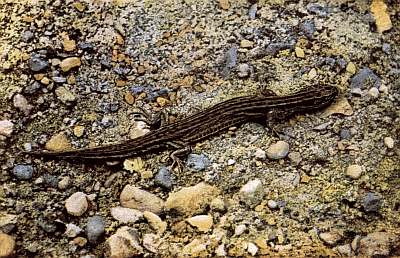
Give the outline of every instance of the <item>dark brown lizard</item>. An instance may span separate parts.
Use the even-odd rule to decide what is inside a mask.
[[[244,123],[252,121],[262,121],[283,120],[293,115],[319,110],[331,104],[339,93],[338,87],[330,86],[320,86],[303,90],[291,95],[282,96],[278,96],[272,93],[261,93],[253,95],[238,97],[219,103],[200,112],[173,123],[165,125],[140,137],[122,142],[117,144],[107,145],[98,147],[56,152],[48,151],[40,151],[28,152],[29,154],[53,158],[59,158],[95,160],[108,159],[120,159],[133,156],[138,156],[147,153],[170,148],[177,149],[181,149],[219,133],[231,127],[238,126]]]

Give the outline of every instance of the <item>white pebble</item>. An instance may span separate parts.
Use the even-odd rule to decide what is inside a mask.
[[[258,247],[253,243],[249,242],[248,245],[247,251],[253,256],[255,256],[258,250]]]
[[[379,97],[379,90],[375,87],[371,88],[368,92],[368,93],[371,97],[375,98]]]
[[[80,216],[84,213],[85,213],[88,207],[88,203],[87,198],[85,193],[81,192],[77,192],[73,194],[66,200],[66,202],[65,206],[68,213],[74,216]]]
[[[237,226],[236,226],[234,235],[235,234],[237,236],[241,235],[246,229],[247,227],[245,226],[247,225],[241,224]]]
[[[13,131],[14,124],[11,121],[7,120],[1,120],[0,123],[0,135],[7,136],[7,137],[11,135]]]
[[[264,160],[266,157],[266,153],[265,151],[261,149],[257,149],[255,152],[255,154],[254,154],[257,159]]]
[[[270,209],[276,209],[278,206],[278,204],[273,200],[268,200],[267,204]]]
[[[267,150],[267,154],[268,158],[273,159],[279,159],[283,158],[287,156],[289,151],[289,145],[287,142],[283,141],[279,141],[275,143],[269,146],[269,147]]]
[[[394,142],[393,138],[389,137],[385,137],[384,140],[384,144],[388,147],[386,148],[392,149],[394,146]]]
[[[229,159],[228,162],[229,167],[230,166],[235,164],[236,161],[233,159]]]
[[[360,177],[362,173],[362,167],[360,165],[354,164],[355,165],[350,165],[346,170],[346,175],[353,179],[357,179],[360,178]]]

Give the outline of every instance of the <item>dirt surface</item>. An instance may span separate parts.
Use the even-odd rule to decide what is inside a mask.
[[[0,250],[12,250],[3,256],[34,257],[129,257],[140,254],[148,257],[215,256],[389,256],[400,255],[400,151],[399,147],[400,119],[399,103],[400,93],[400,6],[393,1],[386,1],[387,9],[378,1],[378,14],[390,15],[390,28],[383,29],[368,1],[221,1],[28,1],[2,0],[0,4],[0,168]],[[30,150],[80,148],[119,142],[144,134],[143,123],[135,121],[135,110],[140,107],[150,112],[167,111],[170,122],[232,97],[254,93],[265,87],[280,96],[323,84],[337,85],[341,92],[339,101],[327,110],[302,115],[268,126],[249,123],[197,144],[184,163],[183,171],[171,170],[170,152],[155,153],[111,164],[105,160],[93,163],[33,158],[22,152]],[[128,207],[120,217],[112,207]],[[283,140],[275,152],[271,146]],[[155,227],[153,215],[161,219]],[[124,220],[128,214],[139,219]]]

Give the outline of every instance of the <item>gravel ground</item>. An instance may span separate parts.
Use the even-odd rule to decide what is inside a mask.
[[[217,256],[400,256],[400,137],[399,99],[400,75],[400,6],[388,0],[386,10],[382,1],[264,1],[125,1],[21,1],[3,0],[0,4],[0,166],[0,257],[121,257],[144,256],[150,257]],[[103,145],[133,138],[148,132],[148,128],[135,120],[135,110],[140,107],[152,113],[165,110],[173,121],[231,97],[254,93],[264,86],[282,96],[303,88],[322,84],[336,85],[342,91],[338,101],[326,110],[300,116],[268,126],[249,123],[197,144],[185,162],[182,171],[170,170],[169,152],[155,153],[114,163],[103,161],[92,163],[34,158],[21,152],[42,149],[59,150]]]

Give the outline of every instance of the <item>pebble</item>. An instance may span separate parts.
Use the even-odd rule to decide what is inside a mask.
[[[35,54],[34,53],[31,57],[29,62],[30,68],[33,72],[38,72],[44,70],[48,67],[48,63],[49,64],[47,60],[43,59],[43,57],[39,55]]]
[[[111,214],[113,218],[117,220],[121,223],[134,223],[139,220],[143,217],[143,213],[141,211],[134,209],[127,208],[121,207],[113,207],[115,208],[111,208]]]
[[[393,138],[389,137],[385,137],[384,140],[384,144],[385,144],[387,148],[392,149],[394,148],[394,142]]]
[[[129,208],[136,209],[140,211],[150,211],[156,214],[160,214],[163,210],[164,206],[164,201],[157,196],[151,193],[134,186],[126,185],[122,191],[120,195],[120,202],[123,207]]]
[[[319,234],[320,239],[325,243],[332,246],[336,244],[336,243],[342,239],[341,235],[335,232],[324,232]]]
[[[346,98],[344,97],[340,97],[339,99],[327,108],[325,110],[322,115],[323,117],[327,117],[333,114],[342,114],[346,116],[350,116],[353,114],[353,110],[350,104]]]
[[[248,14],[250,19],[255,19],[256,17],[258,7],[257,3],[253,4],[252,4],[249,9]]]
[[[383,43],[382,46],[382,51],[387,54],[390,54],[391,50],[391,45],[388,43]]]
[[[198,239],[195,239],[188,244],[184,246],[182,251],[183,251],[184,256],[182,257],[205,257],[206,255],[207,245],[208,244],[204,243]]]
[[[143,160],[139,157],[135,158],[129,159],[125,159],[123,163],[123,168],[128,171],[132,173],[135,172],[140,172],[144,169],[144,165],[145,165]]]
[[[267,153],[268,158],[273,159],[280,159],[284,158],[288,155],[289,149],[289,145],[287,142],[283,141],[279,141],[275,143],[270,145],[268,148],[266,153]]]
[[[225,208],[225,203],[221,198],[217,197],[218,198],[215,198],[211,201],[210,206],[211,209],[217,211],[225,211],[226,207]]]
[[[76,125],[75,127],[74,125],[73,131],[74,135],[79,138],[83,136],[85,129],[85,127],[81,125]]]
[[[87,195],[85,193],[81,192],[76,192],[70,196],[66,201],[65,206],[68,213],[74,216],[80,216],[85,213],[88,207]]]
[[[340,130],[340,138],[343,140],[347,140],[351,139],[352,135],[350,130],[348,128],[344,128]]]
[[[28,30],[27,30],[23,32],[21,36],[21,40],[24,42],[29,42],[34,36],[33,32],[32,32]]]
[[[57,97],[65,104],[67,104],[71,102],[75,102],[76,100],[76,96],[69,90],[65,87],[62,86],[58,87],[57,87],[55,91]]]
[[[51,137],[49,141],[46,143],[45,147],[47,150],[54,151],[61,151],[69,149],[73,148],[72,147],[69,141],[66,136],[63,132],[60,133],[55,135]]]
[[[225,249],[225,245],[224,244],[220,244],[215,250],[215,254],[220,257],[226,257],[227,255],[227,253]]]
[[[241,48],[252,48],[254,44],[255,43],[251,41],[246,39],[242,39],[244,40],[241,40],[240,45]]]
[[[302,30],[304,34],[308,39],[312,39],[315,31],[316,30],[314,21],[312,20],[306,20],[300,25],[300,29]]]
[[[78,236],[82,231],[82,229],[78,226],[74,224],[70,223],[68,224],[66,224],[66,228],[65,232],[66,236],[70,238],[74,238]]]
[[[254,154],[255,158],[261,160],[265,160],[266,158],[266,152],[263,150],[258,148],[255,152]]]
[[[33,94],[37,92],[42,86],[40,83],[35,81],[31,84],[24,87],[23,91],[25,92],[23,93],[29,94]]]
[[[138,256],[143,253],[143,248],[140,246],[138,232],[134,229],[126,226],[122,226],[124,227],[119,228],[116,233],[109,237],[106,242],[107,250],[107,257],[127,258],[132,257]]]
[[[78,237],[74,238],[72,242],[74,243],[72,244],[78,245],[76,246],[82,247],[86,245],[87,243],[87,239],[83,237]]]
[[[69,57],[61,61],[60,66],[60,67],[64,73],[70,70],[75,67],[79,67],[81,64],[80,58],[78,57]]]
[[[252,208],[259,204],[260,203],[264,196],[264,191],[261,180],[259,179],[253,179],[255,180],[251,180],[241,187],[240,191],[239,192],[239,196],[240,200],[248,206]]]
[[[338,252],[344,256],[350,257],[352,255],[352,251],[351,246],[350,244],[344,244],[346,245],[341,245],[337,247]]]
[[[299,165],[302,160],[303,160],[301,156],[300,152],[292,152],[288,154],[288,158],[289,158],[292,164],[296,166]]]
[[[230,5],[229,0],[219,0],[219,4],[220,8],[224,10],[228,10],[230,7]]]
[[[0,232],[7,233],[8,233],[12,232],[15,228],[18,221],[18,216],[13,214],[9,214],[4,212],[0,212]]]
[[[236,162],[234,159],[228,159],[227,165],[230,166],[234,165]]]
[[[237,236],[239,236],[244,233],[247,228],[247,226],[243,224],[239,224],[241,225],[236,226],[234,231],[234,235]]]
[[[308,4],[307,4],[306,8],[310,13],[315,14],[322,17],[326,17],[329,13],[329,11],[328,7],[324,6],[323,6],[319,3],[310,3]]]
[[[372,87],[379,88],[381,84],[381,80],[372,70],[367,67],[365,67],[359,71],[356,75],[352,77],[350,83],[351,88],[359,88],[363,89],[364,88],[368,88]]]
[[[400,239],[398,235],[392,233],[386,232],[374,232],[369,234],[365,237],[360,240],[359,247],[359,255],[362,257],[389,257],[392,250],[399,250],[400,246]]]
[[[165,232],[167,228],[167,223],[163,221],[162,220],[159,216],[153,213],[148,211],[144,211],[143,214],[143,216],[148,222],[153,229],[157,230],[159,234],[161,234]]]
[[[213,186],[207,184],[202,182],[194,186],[189,187],[185,187],[178,191],[174,193],[170,193],[168,198],[166,202],[166,210],[175,210],[178,212],[189,216],[197,213],[201,213],[205,211],[206,207],[210,204],[211,200],[219,194],[219,190]]]
[[[346,175],[353,179],[359,179],[361,177],[362,171],[362,167],[360,165],[354,164],[355,165],[350,165],[346,170]]]
[[[378,98],[379,96],[379,89],[375,87],[373,87],[368,91],[368,95],[372,97],[373,98]]]
[[[229,70],[235,67],[237,63],[237,47],[233,47],[229,49],[226,54],[225,69]]]
[[[26,180],[31,179],[34,171],[34,169],[32,165],[17,164],[13,169],[13,175],[17,178],[21,180]]]
[[[11,121],[7,120],[0,120],[0,135],[6,136],[7,137],[11,136],[12,133],[14,128],[14,124]]]
[[[241,79],[242,78],[249,76],[250,72],[250,66],[247,64],[240,64],[238,67],[238,75]]]
[[[157,253],[157,250],[160,244],[161,243],[160,238],[158,235],[150,233],[146,233],[148,234],[144,234],[143,239],[143,245],[146,249],[150,251],[150,252]]]
[[[303,49],[299,47],[295,47],[295,51],[296,57],[303,58],[305,57],[305,53]]]
[[[58,183],[59,181],[57,177],[47,173],[43,175],[43,181],[46,185],[46,186],[54,188],[57,188],[58,187]]]
[[[33,107],[32,105],[28,104],[28,102],[24,96],[20,94],[16,94],[13,99],[13,103],[14,107],[15,107],[21,111],[26,115],[28,115],[32,109]]]
[[[356,73],[356,67],[354,63],[353,62],[349,62],[346,67],[346,71],[351,74],[352,74],[352,75]]]
[[[65,177],[61,177],[63,178],[58,182],[58,187],[60,190],[64,190],[68,188],[70,186],[71,182],[71,181],[70,177],[66,176]]]
[[[194,154],[189,154],[186,162],[186,166],[190,169],[197,172],[205,170],[210,164],[211,163],[207,156],[203,154],[196,154],[192,153]]]
[[[382,203],[382,198],[381,196],[377,194],[372,192],[369,192],[365,194],[363,198],[362,204],[366,212],[378,212],[381,207]]]
[[[254,243],[250,242],[249,241],[247,248],[247,252],[251,254],[253,256],[255,256],[257,254],[258,250],[258,248]]]
[[[0,232],[0,257],[2,258],[13,257],[15,250],[16,244],[14,238],[7,234]]]
[[[172,177],[172,175],[170,171],[167,167],[163,166],[161,166],[158,172],[155,176],[154,180],[156,184],[166,189],[171,189],[174,183],[175,183]]]
[[[86,234],[89,242],[93,244],[98,242],[104,233],[105,231],[105,220],[102,216],[96,215],[95,216],[89,217],[88,220],[86,227]]]
[[[274,209],[278,208],[278,206],[277,202],[276,202],[273,200],[268,200],[267,204],[270,209]]]
[[[191,225],[195,227],[201,232],[208,232],[211,228],[213,224],[213,217],[210,215],[198,215],[187,219],[186,221]]]

